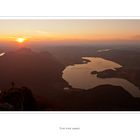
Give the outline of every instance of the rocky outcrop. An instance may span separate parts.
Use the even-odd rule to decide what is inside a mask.
[[[29,111],[38,110],[36,101],[34,97],[33,96],[32,92],[29,88],[25,87],[17,88],[12,87],[5,91],[1,93],[0,98],[0,110],[7,111]]]

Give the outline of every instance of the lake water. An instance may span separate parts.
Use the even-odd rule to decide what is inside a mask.
[[[117,63],[116,63],[112,61],[97,57],[82,57],[83,60],[83,64],[76,64],[68,66],[64,69],[63,74],[62,76],[65,81],[67,81],[68,84],[74,88],[80,89],[84,89],[86,90],[102,85],[109,85],[120,86],[122,87],[127,91],[133,96],[136,97],[140,97],[140,89],[132,83],[125,79],[119,78],[101,78],[97,77],[97,74],[91,74],[92,70],[93,71],[101,72],[105,70],[111,69],[115,71],[117,67],[118,68],[119,68],[123,67]],[[86,64],[85,62],[86,60]]]
[[[4,51],[3,53],[0,53],[0,57],[1,56],[5,55]]]
[[[104,52],[111,51],[111,49],[100,49],[102,50],[97,50],[97,52]]]

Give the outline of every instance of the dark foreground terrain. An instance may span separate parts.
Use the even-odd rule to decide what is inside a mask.
[[[116,62],[122,65],[123,67],[115,72],[109,71],[102,72],[97,75],[103,78],[108,77],[121,77],[126,79],[132,82],[140,88],[140,65],[139,61],[140,51],[132,50],[119,49],[101,53],[97,52],[97,48],[82,48],[80,52],[78,48],[67,48],[59,49],[54,51],[49,49],[45,52],[34,52],[28,48],[23,48],[16,51],[11,52],[7,52],[4,56],[0,57],[0,66],[1,70],[0,77],[0,87],[1,91],[0,98],[0,110],[6,110],[29,111],[39,111],[43,110],[50,111],[140,111],[140,98],[134,98],[126,91],[121,87],[114,86],[108,85],[99,86],[93,89],[88,90],[72,89],[74,88],[67,89],[63,89],[69,85],[62,79],[62,72],[64,68],[68,65],[77,63],[81,63],[81,57],[86,56],[102,57]]]
[[[48,101],[47,99],[45,104],[44,102],[44,106],[39,103],[34,97],[33,94],[30,89],[26,87],[16,88],[11,88],[1,94],[0,99],[0,110],[7,111],[39,111],[43,110],[50,111],[135,111],[140,110],[140,98],[134,98],[127,92],[120,87],[113,86],[107,85],[103,85],[105,86],[99,86],[93,89],[84,91],[78,90],[72,90],[64,92],[64,91],[57,93],[57,97],[55,97],[49,101],[49,95],[48,97]]]

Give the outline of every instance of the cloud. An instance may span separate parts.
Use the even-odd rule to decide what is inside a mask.
[[[52,37],[58,34],[55,32],[51,32],[39,30],[38,30],[34,32],[38,33],[36,34],[42,35],[48,37]]]
[[[54,33],[45,31],[39,30],[36,31],[37,34],[49,37],[53,35],[52,34]]]
[[[37,30],[36,33],[43,34],[49,34],[49,32],[40,30]]]
[[[11,39],[15,39],[19,37],[22,37],[28,39],[33,37],[31,36],[10,36],[7,38]]]

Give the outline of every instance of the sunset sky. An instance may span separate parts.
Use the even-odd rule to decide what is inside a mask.
[[[128,40],[132,41],[139,40],[140,40],[140,20],[86,20],[88,19],[82,20],[73,20],[69,19],[65,20],[51,20],[47,19],[41,20],[42,19],[34,20],[36,19],[26,20],[20,20],[22,19],[16,20],[12,19],[8,20],[2,20],[1,18],[0,23],[0,41],[6,41],[13,42],[17,40],[17,38],[21,37],[25,39],[25,41],[41,41],[45,42],[66,41],[64,42],[71,41],[97,41]]]

